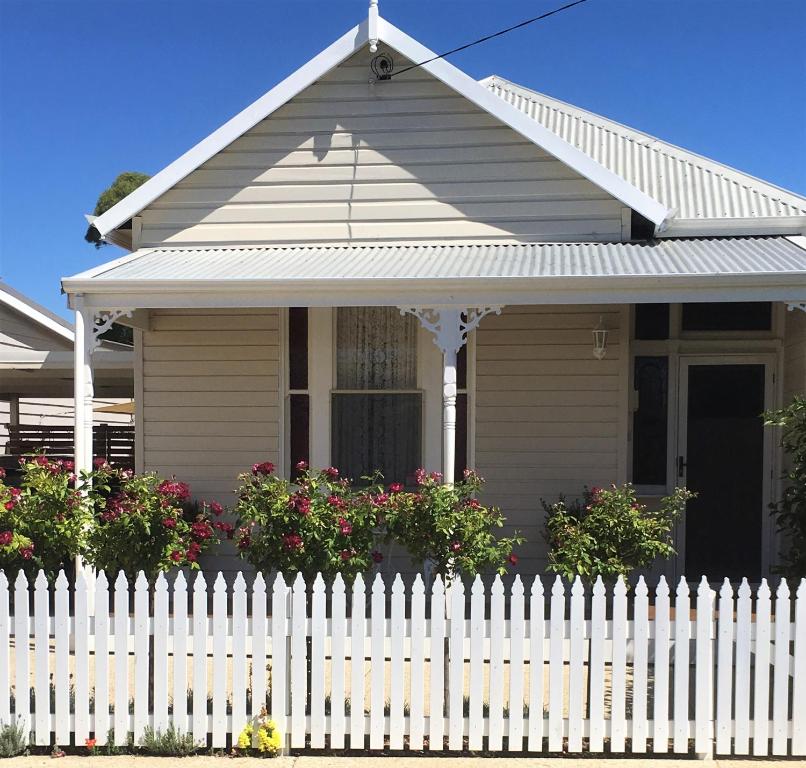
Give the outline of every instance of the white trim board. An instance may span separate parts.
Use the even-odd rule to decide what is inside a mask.
[[[72,325],[14,289],[6,283],[0,281],[0,302],[47,330],[60,336],[71,344],[75,341]]]
[[[104,237],[134,216],[201,165],[298,94],[369,43],[369,25],[364,21],[347,32],[327,48],[192,148],[102,215],[93,220],[92,224]],[[503,100],[444,59],[437,59],[421,66],[424,70],[561,161],[590,181],[654,223],[660,232],[671,212],[663,205]],[[377,18],[378,39],[412,61],[418,62],[435,57],[434,53],[382,18]]]

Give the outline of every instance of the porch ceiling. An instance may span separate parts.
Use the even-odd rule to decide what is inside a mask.
[[[62,280],[68,294],[83,293],[90,305],[151,307],[176,306],[293,305],[397,304],[422,303],[574,303],[594,300],[600,303],[668,301],[758,300],[799,301],[806,299],[806,237],[762,237],[664,240],[650,243],[406,244],[216,248],[147,248],[90,271]]]

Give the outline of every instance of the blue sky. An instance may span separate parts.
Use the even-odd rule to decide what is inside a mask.
[[[120,252],[111,246],[98,251],[83,241],[84,213],[92,210],[98,195],[122,170],[135,170],[153,174],[306,61],[367,14],[366,0],[0,0],[0,277],[55,311],[68,315],[57,280],[114,257]],[[577,8],[451,57],[452,62],[477,78],[494,73],[610,117],[806,195],[806,4],[801,0],[590,0]],[[443,51],[562,4],[561,0],[380,0],[381,14],[432,49]]]

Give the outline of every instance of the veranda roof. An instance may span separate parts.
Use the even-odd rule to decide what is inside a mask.
[[[803,301],[806,297],[806,237],[682,239],[646,243],[404,244],[215,248],[147,248],[62,281],[67,293],[103,294],[108,306],[194,306],[181,296],[216,295],[216,306],[244,305],[225,296],[260,297],[260,304],[282,306],[294,301],[310,305],[340,305],[360,303],[396,304],[430,302],[542,303],[745,300]]]

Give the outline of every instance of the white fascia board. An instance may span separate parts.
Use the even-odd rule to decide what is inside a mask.
[[[368,42],[368,26],[366,21],[351,29],[327,48],[219,128],[143,184],[91,223],[104,236],[134,216],[201,165],[283,105],[362,47]]]
[[[806,272],[781,273],[642,276],[439,279],[408,278],[259,281],[242,280],[192,281],[108,281],[90,286],[94,292],[85,294],[85,306],[92,308],[136,309],[318,306],[385,305],[412,305],[425,304],[477,306],[493,304],[565,304],[713,301],[770,301],[793,302],[806,301]]]
[[[662,230],[671,213],[666,207],[555,134],[503,99],[444,59],[437,59],[421,66],[423,69],[478,106],[500,120],[562,162],[655,224],[658,230]],[[379,21],[379,37],[388,45],[416,63],[433,57],[437,55],[381,17]]]
[[[0,302],[48,330],[57,334],[72,344],[74,340],[73,328],[67,322],[49,313],[4,283],[0,283]]]
[[[806,217],[802,216],[780,217],[732,218],[718,219],[672,219],[667,228],[658,236],[664,238],[687,237],[739,237],[796,235],[806,233]]]

